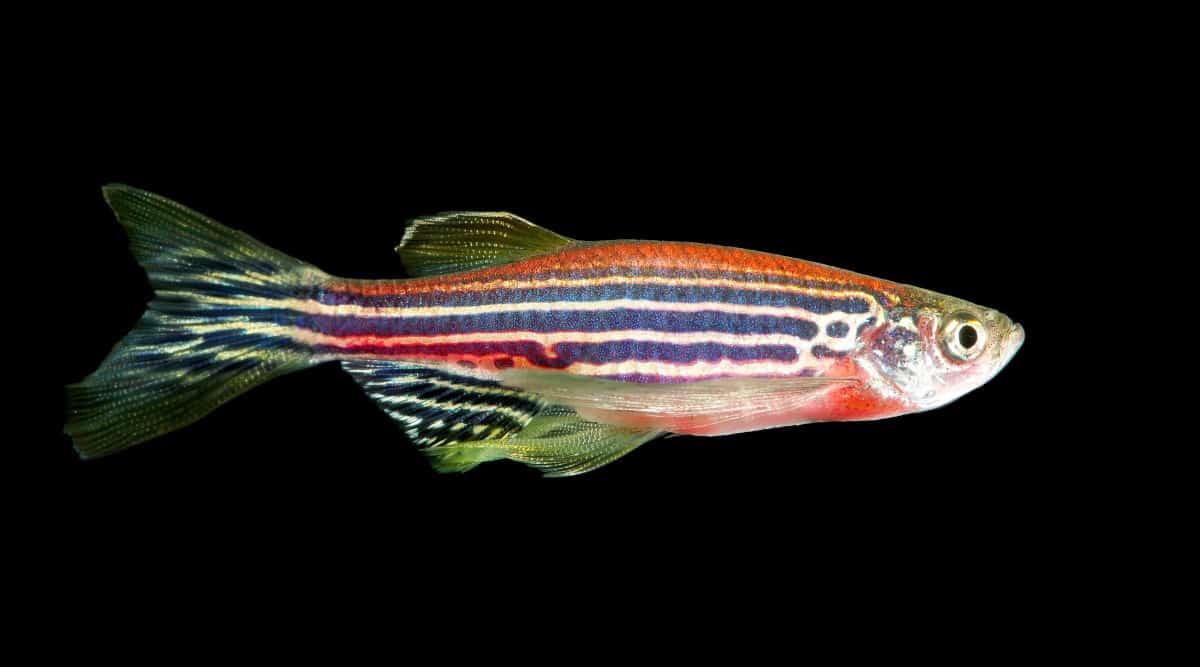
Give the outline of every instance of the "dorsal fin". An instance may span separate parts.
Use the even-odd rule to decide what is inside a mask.
[[[413,219],[396,250],[409,274],[415,277],[448,274],[485,268],[552,251],[573,243],[572,239],[561,236],[510,213],[498,212],[452,212]]]

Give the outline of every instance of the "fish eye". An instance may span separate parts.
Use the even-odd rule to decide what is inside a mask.
[[[978,335],[974,327],[969,324],[965,324],[958,329],[958,338],[960,346],[965,349],[970,349],[977,341]]]
[[[952,360],[964,362],[972,360],[981,354],[987,343],[986,329],[977,317],[969,313],[957,313],[947,319],[943,327],[941,339],[943,349]]]

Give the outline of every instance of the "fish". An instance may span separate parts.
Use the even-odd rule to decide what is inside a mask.
[[[407,278],[373,280],[335,277],[164,197],[115,183],[101,188],[155,294],[138,322],[91,374],[67,388],[66,432],[82,459],[106,456],[187,426],[244,392],[277,377],[325,363],[338,363],[440,472],[464,472],[488,461],[511,460],[532,466],[548,476],[571,476],[595,470],[664,435],[715,436],[817,422],[875,420],[939,408],[984,385],[1009,363],[1025,340],[1024,328],[996,310],[924,289],[776,254],[697,243],[631,240],[584,241],[567,238],[507,212],[449,212],[410,220],[396,249]]]

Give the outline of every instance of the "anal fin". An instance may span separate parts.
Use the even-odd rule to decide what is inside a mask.
[[[478,378],[448,369],[383,360],[348,359],[342,361],[342,365],[377,404],[402,427],[416,446],[424,448],[466,441],[476,441],[500,438],[523,429],[547,404],[535,395],[515,389],[503,387],[496,381]]]
[[[453,369],[385,360],[343,359],[342,365],[385,412],[401,425],[411,440],[428,456],[434,468],[442,472],[465,472],[484,462],[505,459],[521,462],[543,471],[548,476],[569,476],[591,471],[619,458],[662,433],[655,430],[636,429],[587,420],[568,407],[553,404],[537,394],[501,385],[499,381],[458,372]]]

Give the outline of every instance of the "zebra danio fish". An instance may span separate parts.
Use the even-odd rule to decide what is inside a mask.
[[[813,422],[879,419],[940,407],[987,382],[1007,364],[1025,339],[1023,329],[1003,314],[956,298],[807,261],[747,250],[694,243],[627,240],[594,242],[569,239],[506,212],[459,212],[414,219],[396,249],[407,279],[361,280],[334,277],[163,197],[127,186],[113,184],[102,189],[155,293],[140,321],[93,373],[68,389],[67,433],[84,459],[108,455],[190,424],[246,390],[286,373],[329,362],[339,363],[441,471],[463,471],[499,458],[520,461],[557,477],[591,471],[664,434],[711,436]]]

